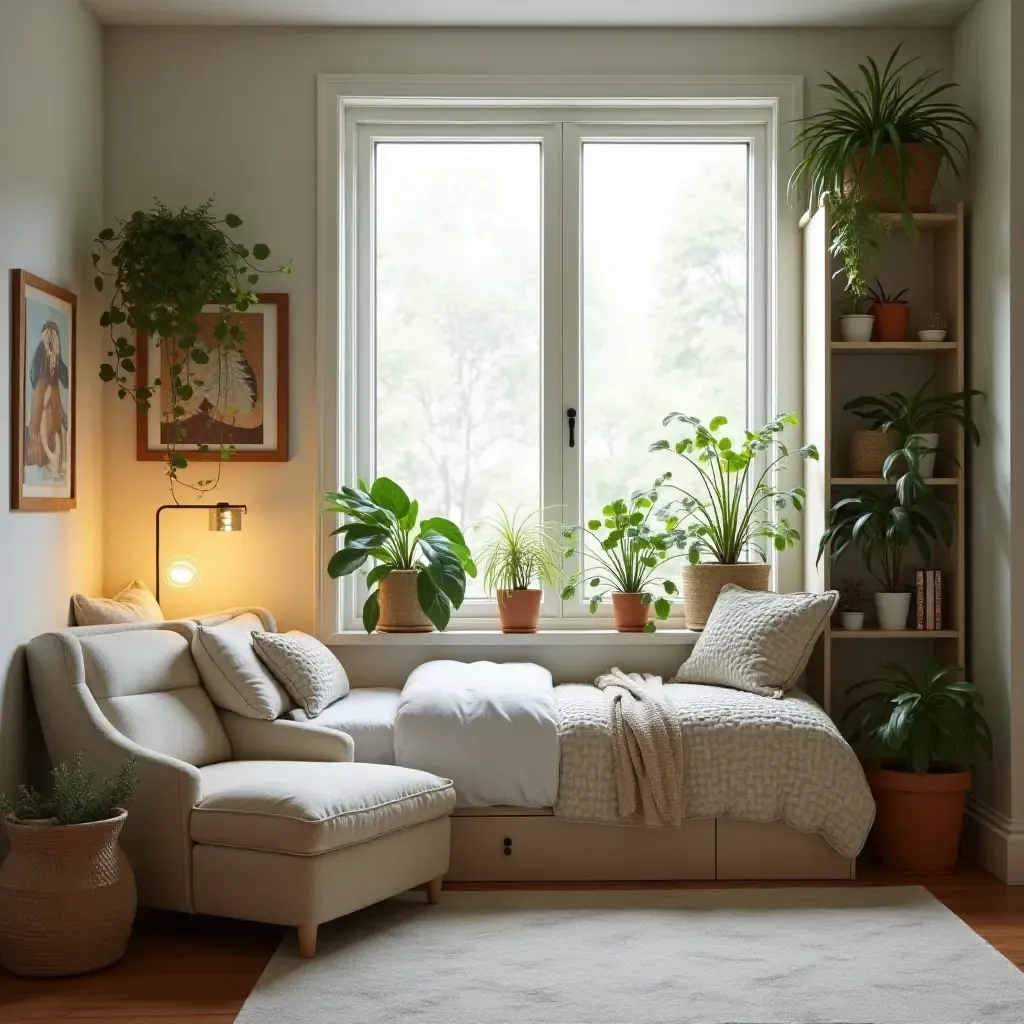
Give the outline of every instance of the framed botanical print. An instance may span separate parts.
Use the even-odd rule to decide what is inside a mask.
[[[184,416],[179,416],[177,449],[191,461],[218,461],[221,445],[235,448],[230,461],[288,461],[288,392],[289,296],[284,293],[261,293],[245,312],[233,313],[230,319],[245,331],[245,340],[238,349],[227,350],[216,346],[213,330],[220,317],[218,305],[204,307],[199,324],[199,341],[212,355],[195,368],[193,393],[186,403]],[[143,461],[163,460],[172,429],[169,389],[152,385],[156,379],[168,379],[168,352],[158,344],[158,338],[139,331],[136,348],[137,378],[139,385],[154,387],[148,411],[139,411],[137,426],[137,459]]]
[[[77,297],[72,293],[23,270],[13,270],[11,278],[12,341],[11,412],[11,509],[26,511],[58,511],[76,508],[76,337]]]

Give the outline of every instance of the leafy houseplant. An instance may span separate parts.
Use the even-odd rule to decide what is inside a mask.
[[[271,250],[261,242],[249,248],[232,240],[227,231],[239,228],[243,221],[233,213],[217,219],[210,200],[197,207],[175,211],[157,201],[151,210],[136,210],[128,220],[98,233],[92,259],[98,273],[94,280],[97,290],[104,291],[104,277],[113,277],[111,299],[99,322],[110,333],[109,361],[100,366],[100,379],[115,384],[119,398],[132,398],[142,414],[164,389],[162,424],[166,425],[165,466],[173,494],[177,484],[203,494],[217,487],[222,465],[234,453],[232,445],[217,445],[218,466],[213,476],[187,484],[179,474],[188,467],[188,458],[181,449],[185,435],[184,421],[193,416],[205,416],[213,425],[229,423],[239,400],[239,388],[231,382],[247,381],[252,374],[244,357],[245,330],[236,317],[258,301],[253,290]],[[162,373],[152,383],[135,381],[136,346],[124,330],[155,336],[161,352]],[[201,334],[200,315],[210,305],[218,307],[211,337]],[[200,444],[197,450],[208,458],[209,445]],[[291,273],[290,264],[283,264],[276,272]],[[104,270],[101,262],[109,262],[111,270]]]
[[[508,633],[534,633],[538,628],[542,591],[536,584],[554,585],[560,577],[561,549],[548,525],[540,521],[540,510],[520,517],[518,511],[510,515],[500,506],[495,516],[481,524],[492,536],[478,555],[484,571],[484,582],[489,593],[496,591],[502,630]]]
[[[876,287],[869,290],[872,299],[871,312],[875,319],[875,330],[876,340],[882,342],[897,342],[906,341],[908,334],[910,307],[903,297],[908,289],[903,289],[898,293],[890,294],[885,291],[880,281],[876,280]]]
[[[889,230],[889,223],[865,206],[855,186],[847,192],[832,193],[828,199],[832,236],[829,253],[843,262],[833,276],[843,273],[846,279],[845,290],[852,311],[840,317],[841,336],[844,341],[865,342],[870,340],[875,317],[867,311],[867,301],[870,292],[866,272],[866,266],[870,253],[879,249],[881,239]]]
[[[951,869],[957,859],[965,798],[973,780],[971,770],[978,751],[992,755],[992,732],[979,710],[983,698],[972,683],[960,680],[962,669],[931,664],[917,676],[897,662],[887,662],[882,666],[888,675],[859,681],[848,692],[868,691],[848,706],[843,719],[851,724],[850,742],[862,745],[865,755],[881,765],[868,776],[877,802],[876,845],[884,862],[895,869],[926,871]]]
[[[629,501],[619,498],[602,508],[602,519],[592,519],[584,526],[577,526],[564,531],[565,538],[576,541],[584,557],[584,567],[570,576],[561,594],[562,601],[571,600],[586,582],[591,591],[589,603],[590,614],[596,614],[606,595],[611,592],[616,628],[623,632],[655,632],[656,626],[650,618],[651,605],[657,619],[666,620],[672,607],[668,597],[654,598],[650,589],[659,585],[667,596],[675,595],[678,589],[673,582],[660,576],[659,571],[667,561],[680,556],[676,549],[682,539],[675,520],[670,518],[656,526],[652,525],[659,490],[667,477],[658,478],[650,490],[634,492]],[[564,553],[565,559],[576,555],[577,546],[570,546]]]
[[[328,574],[335,579],[355,572],[371,557],[377,563],[365,577],[370,591],[362,610],[362,622],[367,632],[423,632],[435,627],[443,631],[449,623],[452,608],[459,608],[464,600],[467,574],[475,578],[477,571],[460,528],[440,516],[418,522],[419,506],[398,484],[386,477],[380,477],[369,487],[360,479],[356,488],[343,487],[341,491],[326,493],[327,511],[350,519],[331,533],[343,537],[343,546],[329,559]]]
[[[84,973],[120,960],[127,944],[136,910],[136,885],[130,865],[117,840],[126,818],[126,808],[141,778],[134,758],[127,759],[112,778],[100,779],[96,768],[86,769],[80,752],[70,765],[60,764],[53,769],[51,792],[44,796],[29,786],[21,786],[11,798],[0,798],[12,849],[0,868],[0,961],[9,971],[26,975],[59,975]]]
[[[838,611],[842,628],[849,631],[858,631],[864,628],[865,608],[868,603],[863,582],[855,578],[845,578],[839,588],[840,598],[838,606]]]
[[[667,485],[682,496],[666,505],[659,513],[673,523],[682,522],[680,544],[686,552],[688,564],[683,571],[684,610],[688,629],[702,629],[723,585],[732,582],[750,589],[767,590],[770,570],[764,543],[770,542],[777,551],[786,551],[800,539],[800,534],[787,519],[776,514],[789,506],[801,511],[805,493],[802,487],[788,489],[777,487],[773,477],[792,458],[817,460],[819,456],[814,444],[791,450],[780,438],[785,427],[799,422],[795,414],[782,414],[755,432],[747,430],[740,442],[719,434],[728,421],[723,416],[714,417],[707,426],[695,417],[675,412],[664,418],[664,426],[677,421],[689,428],[686,436],[674,444],[665,439],[652,444],[650,451],[674,451],[698,474],[694,488]],[[761,564],[744,561],[751,550],[761,559]]]

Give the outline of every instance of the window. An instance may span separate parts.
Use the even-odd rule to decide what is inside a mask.
[[[340,293],[335,341],[339,348],[337,479],[393,475],[430,511],[471,527],[500,503],[508,509],[544,507],[548,518],[571,524],[591,519],[606,503],[682,466],[647,450],[665,431],[660,422],[671,411],[685,411],[707,420],[722,413],[739,429],[762,420],[778,400],[776,375],[770,372],[773,191],[772,108],[750,105],[600,108],[452,103],[442,108],[352,105],[344,116],[336,158],[342,162],[337,219]],[[561,604],[555,591],[545,594],[543,617],[547,628],[596,626],[583,601]],[[496,623],[496,608],[477,583],[450,627],[487,628]],[[349,580],[336,624],[357,629],[362,582]],[[577,410],[570,445],[569,409]]]

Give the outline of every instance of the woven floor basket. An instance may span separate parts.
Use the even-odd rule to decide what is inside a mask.
[[[380,614],[377,630],[384,633],[427,632],[432,631],[434,627],[421,609],[417,595],[417,582],[418,570],[395,570],[379,583],[379,594]]]
[[[881,478],[885,459],[897,448],[898,438],[893,431],[884,433],[880,431],[867,429],[854,430],[850,439],[849,455],[850,475],[860,477]]]
[[[749,590],[767,591],[770,579],[770,566],[764,563],[750,562],[727,565],[716,563],[700,563],[696,565],[685,565],[682,570],[682,589],[684,618],[686,627],[693,630],[703,630],[723,586],[732,583]]]
[[[105,821],[67,826],[50,826],[7,819],[6,825],[12,848],[0,869],[0,964],[18,975],[49,976],[80,974],[110,965],[123,957],[136,912],[136,884],[129,862],[116,841],[127,816],[123,810],[119,816]]]

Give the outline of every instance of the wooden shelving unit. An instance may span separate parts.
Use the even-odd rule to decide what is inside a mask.
[[[885,480],[848,476],[847,442],[852,429],[864,424],[842,409],[845,402],[857,396],[915,389],[933,374],[937,391],[961,391],[965,386],[964,219],[962,205],[954,212],[916,214],[917,237],[907,235],[898,214],[885,214],[892,227],[877,261],[879,278],[892,290],[908,287],[912,333],[931,309],[941,311],[948,320],[948,336],[944,342],[839,342],[839,304],[842,297],[842,274],[837,280],[829,246],[831,235],[827,208],[802,221],[804,254],[804,437],[820,446],[821,461],[805,463],[804,558],[805,587],[815,592],[830,589],[847,576],[865,580],[869,594],[875,589],[853,551],[836,567],[815,561],[819,539],[834,501],[860,487],[894,487]],[[876,674],[882,662],[893,659],[916,665],[930,657],[961,666],[965,661],[965,529],[964,442],[960,429],[946,424],[940,426],[940,445],[957,460],[939,458],[936,476],[926,481],[948,501],[954,539],[949,548],[936,548],[930,567],[943,570],[943,630],[887,632],[871,628],[856,632],[830,627],[820,641],[808,670],[807,687],[834,717],[844,709],[846,687],[857,679]],[[908,550],[905,582],[911,585],[918,564]]]

